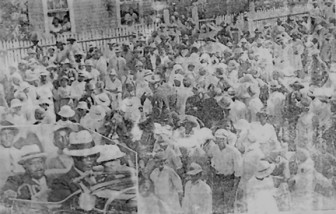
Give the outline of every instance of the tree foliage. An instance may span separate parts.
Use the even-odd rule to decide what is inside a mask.
[[[32,28],[29,23],[27,6],[28,2],[27,0],[0,0],[0,14],[1,18],[0,25],[0,40],[11,40],[15,39],[22,40],[28,40],[31,34]]]

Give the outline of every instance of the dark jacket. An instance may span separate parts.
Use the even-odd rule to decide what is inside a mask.
[[[5,184],[1,190],[1,195],[8,190],[11,190],[18,193],[17,199],[31,200],[33,195],[37,193],[41,190],[40,185],[33,180],[29,174],[25,173],[26,174],[20,174],[12,176],[9,176]],[[52,182],[52,178],[46,177],[47,186],[50,187]],[[21,189],[20,190],[20,191],[17,190]],[[33,190],[33,192],[30,191]]]
[[[76,171],[74,167],[72,167],[67,173],[55,179],[54,180],[51,185],[51,192],[49,196],[48,201],[53,202],[58,202],[63,200],[70,195],[80,189],[80,188],[79,184],[73,183],[72,180],[80,176],[80,174]]]

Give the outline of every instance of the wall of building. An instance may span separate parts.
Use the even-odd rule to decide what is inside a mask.
[[[87,31],[100,29],[113,28],[118,26],[118,16],[117,12],[118,8],[115,0],[74,0],[73,3],[73,14],[75,21],[75,29],[76,33],[79,33]]]

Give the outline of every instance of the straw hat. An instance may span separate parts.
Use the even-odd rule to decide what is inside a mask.
[[[103,106],[98,105],[96,106],[91,107],[90,112],[89,114],[92,119],[97,120],[102,120],[104,119],[106,115],[106,111]]]
[[[227,138],[228,137],[228,133],[229,133],[227,130],[223,129],[219,129],[215,132],[214,136],[217,138]]]
[[[102,94],[96,95],[95,100],[98,106],[99,105],[106,106],[106,107],[110,106],[111,102],[107,94],[105,93],[100,93]]]
[[[270,175],[273,171],[275,167],[275,165],[271,164],[267,161],[261,161],[258,163],[256,175],[255,176],[260,179],[262,179]]]
[[[36,72],[31,71],[27,71],[26,74],[26,78],[24,79],[28,82],[31,82],[39,79],[39,74]]]
[[[97,160],[98,163],[114,160],[118,159],[125,156],[126,154],[120,151],[119,147],[115,145],[106,145],[101,147],[100,157]]]
[[[11,108],[20,107],[23,105],[21,101],[18,99],[12,99],[11,102],[10,108],[11,106]]]
[[[83,130],[76,133],[77,132],[72,132],[69,137],[70,144],[69,144],[68,148],[64,148],[64,154],[71,156],[80,157],[84,157],[96,154],[98,154],[101,150],[99,146],[96,146],[92,136],[89,131],[85,130]]]
[[[221,108],[226,109],[231,109],[231,106],[233,102],[231,98],[226,96],[224,97],[218,101],[218,104]]]
[[[22,147],[21,150],[22,154],[20,160],[19,158],[18,164],[22,165],[27,161],[36,158],[42,158],[46,159],[47,155],[47,154],[42,152],[38,146],[39,145],[34,144],[32,145],[27,145]]]
[[[192,163],[191,164],[189,170],[187,173],[187,175],[195,175],[202,172],[203,171],[201,166],[198,164],[194,162]]]
[[[69,107],[71,106],[65,105],[64,106],[63,105],[58,113],[58,115],[59,115],[66,118],[70,118],[74,116],[75,115],[75,111],[71,109],[73,108]]]
[[[93,62],[90,60],[86,60],[85,62],[85,66],[93,66]]]
[[[39,105],[47,104],[49,106],[54,103],[49,99],[45,98],[41,98],[43,99],[39,100]]]

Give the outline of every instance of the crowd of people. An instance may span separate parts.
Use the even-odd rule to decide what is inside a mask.
[[[335,209],[336,185],[336,150],[334,129],[336,125],[336,33],[335,4],[331,1],[321,1],[313,0],[310,4],[311,8],[307,14],[289,17],[285,20],[278,19],[274,24],[264,23],[263,28],[254,30],[242,29],[234,23],[204,24],[198,30],[193,20],[180,17],[178,13],[173,14],[172,24],[161,24],[148,38],[140,33],[133,33],[126,43],[110,42],[107,48],[97,47],[93,42],[85,52],[75,38],[68,38],[68,44],[59,41],[44,53],[36,41],[28,53],[16,66],[11,66],[1,86],[1,144],[4,150],[19,154],[11,143],[18,130],[8,125],[54,125],[61,129],[53,137],[69,143],[56,143],[58,157],[57,161],[45,156],[43,141],[39,142],[40,153],[31,153],[37,150],[36,145],[24,145],[17,162],[8,165],[8,174],[2,177],[2,198],[21,196],[26,199],[47,198],[51,201],[62,201],[79,187],[71,185],[71,180],[98,165],[126,171],[138,177],[139,193],[137,200],[138,213],[207,214],[214,213],[276,213],[282,211],[303,211],[315,209]],[[19,185],[26,179],[15,175],[17,167],[23,167],[26,172],[40,178],[42,164],[35,160],[45,161],[46,169],[63,169],[66,173],[53,180],[43,181],[33,197],[17,192]],[[112,142],[98,143],[87,130],[78,129],[78,125],[101,135]],[[128,148],[136,152],[138,159],[127,158],[121,148]],[[42,197],[48,188],[52,190],[48,197]]]

